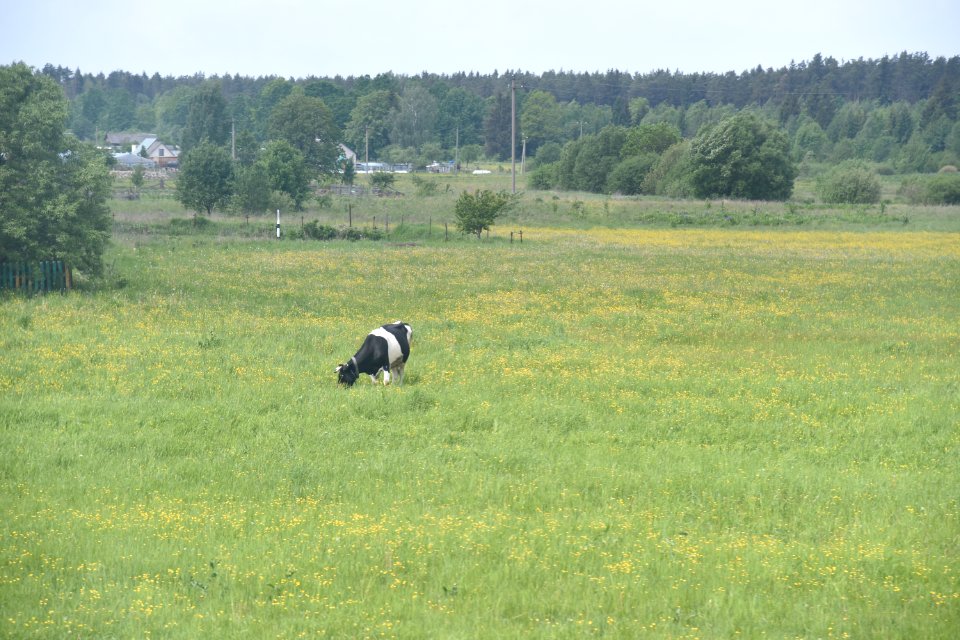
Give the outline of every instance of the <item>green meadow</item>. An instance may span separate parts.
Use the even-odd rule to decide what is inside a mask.
[[[178,212],[144,213],[151,203],[122,204],[105,280],[62,295],[0,297],[0,636],[15,638],[638,638],[953,638],[960,627],[960,248],[956,209],[837,211],[745,204],[732,216],[730,203],[634,203],[587,197],[581,202],[527,193],[523,206],[483,241],[442,237],[442,206],[427,203],[417,215],[370,203],[355,224],[369,225],[383,207],[396,235],[381,241],[269,240],[270,221],[219,220],[174,234]],[[414,326],[413,347],[403,386],[337,387],[333,368],[353,355],[369,329],[400,318]],[[341,225],[345,209],[339,201],[309,217]],[[508,232],[523,225],[525,241],[509,243]],[[568,216],[563,227],[547,224],[552,214]]]

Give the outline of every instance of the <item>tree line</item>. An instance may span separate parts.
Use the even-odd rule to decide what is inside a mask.
[[[467,164],[483,157],[501,161],[510,157],[511,81],[517,85],[518,146],[525,140],[527,157],[536,157],[541,147],[551,143],[562,145],[612,125],[628,127],[667,121],[677,127],[685,139],[695,137],[701,129],[745,108],[756,109],[788,134],[792,144],[818,160],[837,161],[855,157],[881,162],[898,162],[895,171],[930,171],[943,157],[923,157],[918,148],[923,143],[929,153],[958,152],[957,111],[960,100],[960,56],[931,59],[925,52],[840,62],[817,53],[809,60],[776,69],[759,67],[739,73],[686,73],[658,70],[645,73],[551,71],[540,74],[518,71],[475,73],[359,76],[293,79],[274,76],[252,78],[237,75],[169,77],[116,71],[104,76],[47,64],[41,72],[62,86],[70,102],[69,128],[81,139],[96,140],[108,131],[150,131],[173,143],[190,147],[190,113],[195,94],[215,88],[225,102],[219,126],[236,130],[259,144],[270,139],[273,108],[293,93],[323,101],[339,138],[364,158],[423,164],[456,157]],[[917,132],[921,134],[903,160],[899,152]]]

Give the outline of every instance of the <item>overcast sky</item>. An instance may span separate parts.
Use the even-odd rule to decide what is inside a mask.
[[[39,69],[48,63],[94,73],[118,70],[159,75],[231,75],[292,77],[370,75],[391,71],[398,74],[525,71],[605,71],[611,68],[639,74],[658,69],[687,72],[739,72],[759,66],[776,68],[811,59],[816,52],[840,61],[926,51],[932,58],[960,55],[960,1],[846,0],[659,0],[529,1],[523,0],[191,0],[0,0],[0,64],[22,61]]]

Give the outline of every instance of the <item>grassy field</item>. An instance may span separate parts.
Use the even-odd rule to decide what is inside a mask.
[[[953,638],[960,623],[960,247],[956,210],[908,210],[897,204],[855,225],[832,209],[821,224],[749,223],[759,204],[643,203],[611,215],[618,202],[585,196],[579,213],[569,200],[533,193],[489,241],[443,241],[429,198],[384,212],[413,222],[404,242],[276,242],[243,236],[244,220],[215,219],[210,233],[164,234],[180,211],[137,211],[145,202],[120,205],[106,283],[64,296],[0,298],[0,637],[160,638],[559,638],[580,636],[694,638]],[[398,318],[414,325],[413,351],[403,387],[336,387],[333,367],[351,356],[370,328]],[[718,211],[734,220],[609,229],[644,210]],[[568,215],[564,227],[539,226],[555,204]],[[504,234],[516,221],[525,227],[524,243],[509,244]],[[344,215],[340,204],[306,214],[324,220]]]

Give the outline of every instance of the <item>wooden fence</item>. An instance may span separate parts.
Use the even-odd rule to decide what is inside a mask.
[[[63,292],[72,288],[72,270],[60,260],[50,260],[32,264],[23,262],[13,263],[0,263],[0,290],[7,289],[29,293],[43,293],[57,291]]]

